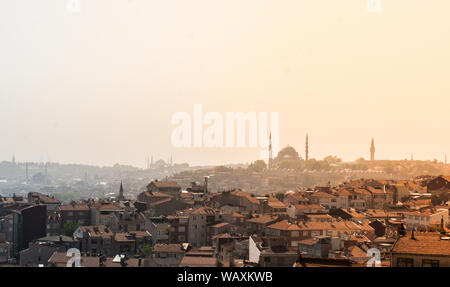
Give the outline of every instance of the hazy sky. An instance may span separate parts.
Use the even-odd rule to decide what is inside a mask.
[[[193,104],[202,104],[205,112],[280,112],[280,146],[293,145],[303,157],[306,132],[310,134],[310,157],[321,158],[331,154],[350,160],[362,157],[368,158],[371,137],[375,137],[377,159],[402,159],[414,154],[415,159],[443,159],[445,153],[450,153],[449,113],[450,99],[450,0],[381,0],[381,13],[368,13],[365,0],[285,0],[281,1],[249,0],[81,0],[81,13],[68,13],[65,0],[15,0],[0,2],[0,160],[10,160],[14,153],[18,161],[51,161],[105,165],[128,164],[145,167],[147,155],[165,159],[172,154],[175,162],[188,162],[192,164],[209,164],[246,162],[258,159],[261,150],[257,148],[176,148],[170,143],[173,126],[170,119],[175,112],[193,112]]]

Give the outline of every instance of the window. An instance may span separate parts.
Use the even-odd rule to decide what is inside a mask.
[[[422,267],[439,267],[439,260],[435,260],[423,259],[422,262]]]
[[[413,267],[414,264],[414,260],[410,258],[397,258],[397,266],[400,267]]]
[[[73,212],[71,211],[69,211],[68,214],[68,216],[73,216]]]

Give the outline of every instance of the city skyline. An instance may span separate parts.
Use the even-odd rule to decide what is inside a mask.
[[[442,156],[442,158],[424,159],[419,159],[415,158],[414,153],[409,154],[410,157],[398,158],[376,158],[376,149],[375,138],[373,137],[371,141],[370,147],[368,152],[369,156],[366,157],[362,156],[357,158],[353,160],[347,160],[336,155],[332,154],[326,156],[336,156],[341,159],[345,162],[352,162],[362,158],[365,160],[370,161],[384,160],[391,161],[401,160],[422,161],[434,161],[441,162],[447,165],[447,155],[445,152]],[[187,162],[173,162],[173,155],[168,155],[165,159],[163,156],[153,155],[147,156],[145,164],[143,166],[126,163],[117,163],[113,164],[129,165],[134,167],[148,169],[155,165],[155,163],[162,160],[166,164],[172,165],[177,164],[182,164],[186,163],[192,166],[209,166],[213,165],[220,166],[218,165],[239,164],[248,164],[257,160],[259,160],[259,158],[252,160],[248,162],[235,162],[207,164],[202,164],[194,165]],[[306,134],[305,147],[305,155],[299,154],[300,158],[305,160],[312,159],[317,160],[321,160],[322,158],[309,157],[309,136],[310,135]],[[51,161],[49,160],[45,161],[35,161],[36,163],[51,162],[63,164],[85,164],[94,166],[103,166],[99,164],[90,164],[79,162],[67,162]],[[28,160],[20,161],[16,161],[16,155],[14,154],[11,161],[13,163],[25,163],[34,162]],[[281,150],[286,147],[291,146],[295,149],[297,149],[293,146],[288,144],[279,149]],[[272,153],[269,146],[269,154],[273,154]],[[270,158],[265,160],[268,164]],[[8,161],[6,158],[0,161]],[[271,156],[277,156],[277,154]],[[107,167],[108,165],[102,165]]]

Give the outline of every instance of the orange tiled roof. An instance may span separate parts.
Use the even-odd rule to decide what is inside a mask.
[[[179,189],[181,188],[178,184],[177,182],[173,181],[154,181],[153,184],[158,188],[170,188]]]
[[[398,239],[393,248],[393,253],[419,254],[420,255],[429,255],[450,256],[450,240],[441,240],[441,234],[436,232],[430,233],[423,233],[415,232],[414,237],[416,239],[411,239],[411,234],[407,234],[407,235]]]
[[[335,198],[335,196],[331,194],[324,192],[318,191],[320,192],[315,192],[310,196],[315,197],[322,197],[331,198]]]
[[[282,230],[300,230],[299,226],[297,224],[291,223],[287,220],[283,220],[268,226],[267,228]]]
[[[279,218],[275,216],[265,215],[260,215],[260,216],[252,218],[247,220],[248,223],[254,223],[265,224],[274,221],[278,219]]]

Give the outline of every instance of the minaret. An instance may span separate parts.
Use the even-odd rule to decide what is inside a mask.
[[[375,151],[374,138],[372,138],[371,147],[370,146],[371,161],[374,161],[375,159]]]
[[[272,167],[272,145],[271,134],[270,132],[269,139],[269,156],[268,165],[268,169],[271,169]]]
[[[147,157],[147,169],[151,168],[150,167],[150,157]]]
[[[305,160],[308,161],[309,159],[309,147],[308,134],[306,134],[306,138],[305,149]]]
[[[445,163],[447,166],[447,154],[445,154]]]
[[[173,166],[173,159],[171,155],[170,160],[170,165]]]
[[[119,192],[118,201],[124,200],[123,189],[123,185],[121,180],[121,182]]]
[[[154,164],[153,157],[152,155],[151,158],[151,162],[150,167],[152,168]]]
[[[12,159],[12,163],[15,164],[15,155],[13,155]]]

